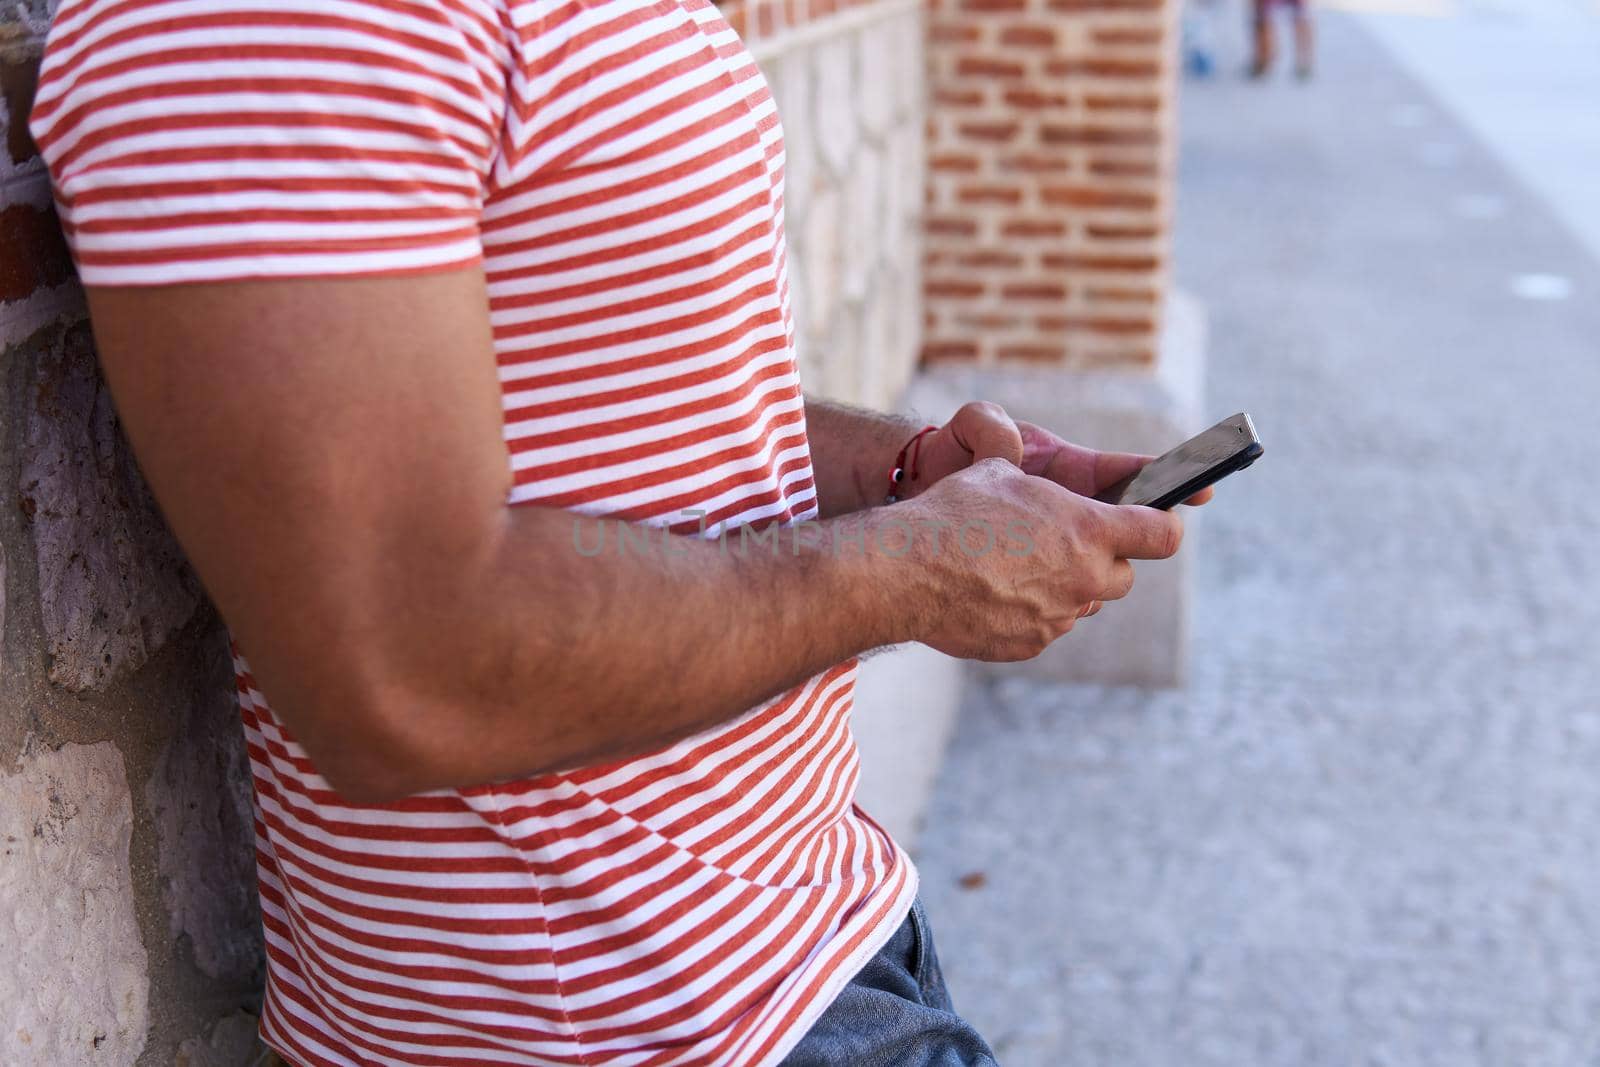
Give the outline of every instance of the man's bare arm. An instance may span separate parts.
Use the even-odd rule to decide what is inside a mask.
[[[923,424],[907,416],[883,414],[839,402],[808,398],[806,404],[807,425],[821,516],[838,516],[883,503],[888,495],[888,476],[899,454]],[[916,495],[950,472],[970,465],[976,457],[994,456],[1021,466],[1023,458],[1023,439],[1013,421],[997,404],[977,402],[962,406],[946,425],[923,439],[909,458],[925,476],[898,485],[896,496],[904,500]]]
[[[883,503],[887,493],[888,473],[898,452],[922,425],[909,417],[879,413],[851,405],[809,397],[806,401],[806,419],[820,514],[825,518],[846,514]]]
[[[1084,604],[1126,592],[1125,556],[1168,554],[1179,534],[1168,517],[1093,504],[1002,463],[977,465],[898,510],[898,516],[1032,521],[1046,532],[1033,558],[969,560],[920,546],[909,556],[832,548],[825,536],[803,551],[731,553],[689,537],[649,552],[579,553],[571,513],[505,504],[510,483],[482,273],[470,270],[409,278],[255,282],[91,291],[91,309],[103,363],[130,439],[168,518],[250,658],[262,688],[330,781],[352,799],[372,800],[621,758],[679,739],[732,717],[856,652],[885,643],[918,639],[958,655],[1020,659],[1067,631]],[[882,511],[834,521],[879,522]]]

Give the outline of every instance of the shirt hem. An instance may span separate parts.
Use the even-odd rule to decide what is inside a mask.
[[[874,929],[833,969],[818,994],[807,1002],[764,1057],[750,1063],[749,1067],[776,1067],[804,1037],[838,997],[845,987],[892,938],[907,917],[916,898],[920,883],[919,871],[902,850],[900,860],[907,865],[907,877],[889,910]],[[808,969],[793,977],[793,982],[801,984],[814,973]]]

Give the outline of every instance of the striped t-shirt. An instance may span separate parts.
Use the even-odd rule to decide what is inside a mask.
[[[31,117],[82,278],[92,286],[145,285],[266,277],[374,275],[484,267],[514,488],[510,500],[692,529],[691,508],[718,525],[801,521],[817,512],[784,271],[782,138],[771,95],[738,38],[705,0],[61,0]],[[270,969],[261,1027],[266,1040],[295,1064],[765,1064],[778,1062],[909,910],[916,873],[888,836],[853,806],[858,763],[849,725],[854,662],[839,665],[727,725],[639,759],[373,806],[351,805],[330,790],[239,658],[239,693],[255,781],[260,887]]]

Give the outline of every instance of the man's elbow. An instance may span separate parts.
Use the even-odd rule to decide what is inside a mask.
[[[320,778],[345,801],[359,805],[378,805],[395,802],[429,790],[456,784],[440,761],[440,745],[428,743],[428,737],[448,723],[431,727],[424,720],[428,714],[416,704],[390,691],[381,695],[342,696],[337,707],[300,709],[317,726],[300,738]]]

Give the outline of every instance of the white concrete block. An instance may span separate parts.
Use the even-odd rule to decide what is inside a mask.
[[[1195,300],[1176,293],[1169,303],[1158,370],[1148,374],[1101,371],[1088,372],[1016,367],[941,367],[916,379],[909,394],[911,407],[930,422],[944,422],[964,401],[981,399],[997,402],[1015,417],[1050,428],[1071,441],[1102,449],[1160,454],[1231,411],[1201,412],[1205,332],[1203,310]],[[1019,664],[983,665],[982,670],[1051,680],[1164,687],[1182,684],[1187,666],[1192,569],[1200,513],[1185,511],[1190,528],[1184,549],[1171,561],[1137,563],[1134,592],[1077,627],[1038,658]]]
[[[57,750],[25,751],[14,772],[0,771],[0,960],[0,1063],[12,1067],[133,1064],[144,1047],[148,1002],[147,958],[136,921],[129,858],[132,823],[131,803],[121,755],[111,742],[66,745]]]
[[[864,658],[859,669],[852,726],[861,755],[862,771],[857,801],[868,814],[887,828],[904,848],[914,848],[960,706],[966,672],[961,662],[920,645],[905,645]]]

